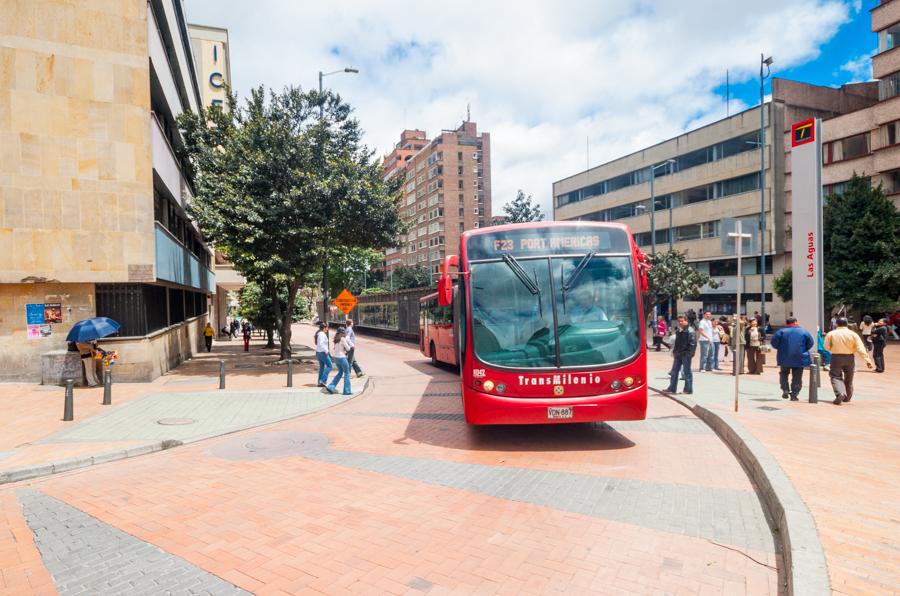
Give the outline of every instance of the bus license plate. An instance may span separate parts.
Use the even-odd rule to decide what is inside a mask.
[[[569,419],[573,417],[573,407],[548,407],[547,412],[547,419]]]

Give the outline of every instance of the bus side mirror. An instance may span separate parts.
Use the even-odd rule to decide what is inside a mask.
[[[439,305],[443,307],[450,306],[453,301],[453,287],[450,272],[451,267],[458,267],[458,255],[450,255],[445,257],[438,283],[438,299]]]

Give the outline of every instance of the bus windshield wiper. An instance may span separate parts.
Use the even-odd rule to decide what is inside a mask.
[[[591,259],[595,256],[596,252],[588,252],[582,259],[569,277],[563,284],[562,290],[563,294],[567,293],[574,285],[575,282],[587,266]]]
[[[582,259],[569,277],[569,279],[564,281],[561,290],[563,306],[563,311],[565,314],[567,307],[566,300],[566,296],[569,290],[573,287],[575,282],[596,253],[594,252],[588,252]],[[562,265],[560,278],[562,279]]]
[[[540,315],[543,316],[542,307],[541,290],[537,283],[537,277],[535,272],[535,279],[530,278],[527,273],[513,256],[505,253],[502,258],[503,261],[529,291],[533,295],[538,296]]]

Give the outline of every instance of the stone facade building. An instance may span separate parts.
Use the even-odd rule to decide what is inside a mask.
[[[66,348],[65,336],[75,321],[95,316],[110,316],[122,325],[120,336],[103,342],[120,353],[115,375],[118,379],[150,380],[197,352],[215,284],[210,251],[184,209],[192,197],[191,181],[186,178],[176,150],[180,142],[174,119],[184,110],[196,111],[203,102],[181,0],[101,0],[93,2],[31,0],[5,4],[0,23],[0,334],[0,379],[37,380],[41,378],[41,354]],[[38,322],[37,305],[47,305],[44,321]]]

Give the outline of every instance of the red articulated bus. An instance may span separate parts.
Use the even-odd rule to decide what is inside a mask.
[[[469,424],[523,424],[645,419],[647,402],[647,365],[640,292],[646,288],[646,266],[643,254],[636,246],[628,229],[621,224],[578,222],[539,222],[498,226],[467,231],[461,236],[459,255],[446,257],[436,293],[421,299],[420,346],[424,354],[436,361],[459,365],[465,418]]]

